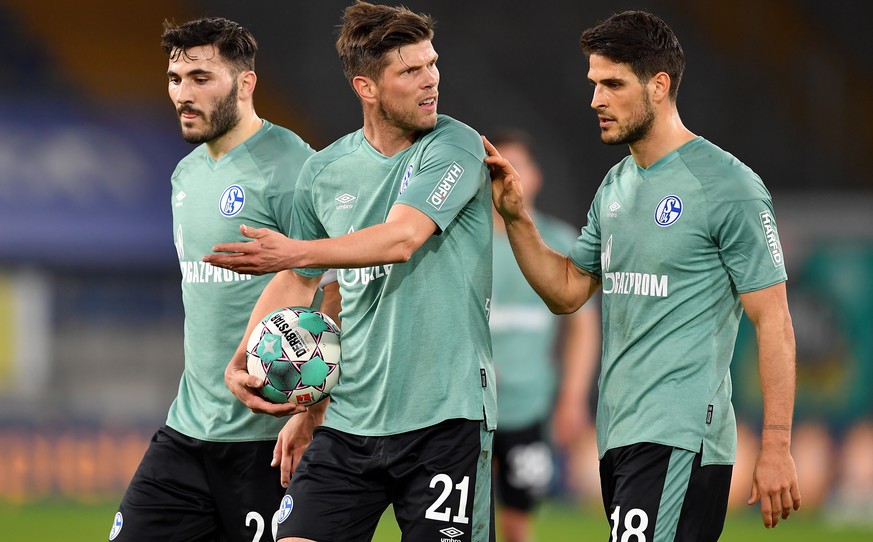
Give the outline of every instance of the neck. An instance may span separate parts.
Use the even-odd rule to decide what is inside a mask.
[[[240,121],[224,134],[220,137],[206,143],[208,153],[215,161],[219,160],[229,152],[255,134],[262,126],[263,122],[252,109],[245,113],[242,113]]]
[[[410,147],[420,136],[421,132],[398,127],[390,122],[381,115],[365,108],[364,113],[364,124],[363,129],[364,135],[370,145],[382,155],[390,157]]]
[[[630,152],[636,163],[643,168],[647,168],[657,161],[696,137],[696,135],[686,128],[679,117],[677,112],[674,110],[664,118],[659,118],[652,127],[648,134],[642,139],[629,145]]]

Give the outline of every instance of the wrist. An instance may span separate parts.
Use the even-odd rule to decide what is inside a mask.
[[[761,437],[761,447],[770,449],[773,448],[790,448],[791,438],[791,424],[779,424],[765,423],[762,428]]]

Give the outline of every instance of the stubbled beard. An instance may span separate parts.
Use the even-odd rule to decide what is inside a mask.
[[[379,111],[382,118],[388,123],[402,130],[407,131],[419,132],[433,129],[436,123],[436,116],[430,117],[423,119],[416,118],[415,112],[400,111],[391,108],[386,102],[379,101]]]
[[[616,135],[612,137],[607,136],[605,132],[601,135],[602,142],[609,145],[633,144],[645,138],[649,133],[655,121],[655,112],[648,95],[644,93],[644,97],[641,109],[636,111],[634,115],[629,119],[627,125],[621,127]]]
[[[201,133],[186,131],[182,125],[182,135],[185,141],[194,144],[199,144],[215,140],[224,135],[238,123],[240,118],[238,105],[236,99],[238,88],[235,80],[231,89],[225,97],[216,99],[212,113],[208,116],[202,111],[183,106],[176,111],[180,115],[185,112],[194,112],[200,114],[205,122],[206,126],[205,130]],[[180,125],[183,122],[180,116]]]

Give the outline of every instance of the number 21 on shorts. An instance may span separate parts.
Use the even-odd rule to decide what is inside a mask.
[[[447,522],[452,522],[465,524],[469,523],[469,518],[467,514],[467,505],[469,493],[469,476],[464,476],[461,482],[454,484],[452,479],[449,475],[441,473],[434,476],[430,482],[430,487],[435,489],[439,484],[443,486],[440,496],[435,500],[425,513],[425,519]],[[451,507],[447,506],[441,509],[440,508],[450,496],[454,485],[454,488],[460,492],[460,496],[458,513],[453,517],[451,517]]]

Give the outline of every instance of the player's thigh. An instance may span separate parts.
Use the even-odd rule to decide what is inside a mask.
[[[700,467],[700,453],[651,443],[640,443],[607,451],[601,462],[601,479],[605,510],[612,528],[612,540],[621,540],[645,542],[702,542],[718,539],[724,521],[730,480],[730,465]]]
[[[497,431],[494,436],[495,482],[497,493],[497,501],[503,506],[526,512],[531,511],[547,492],[554,473],[554,467],[551,448],[543,436],[543,425],[538,423],[518,430]]]
[[[701,466],[701,453],[695,455],[687,492],[678,521],[675,542],[710,541],[718,540],[723,528],[727,511],[732,475],[732,465],[711,465]]]
[[[209,451],[206,461],[210,490],[214,500],[222,533],[230,540],[245,542],[273,542],[280,502],[286,490],[281,486],[279,469],[270,465],[275,441],[255,441],[232,443],[205,443]]]
[[[202,443],[164,427],[155,433],[146,452],[123,497],[111,529],[109,539],[115,542],[160,542],[214,540],[216,536],[215,511],[210,494],[203,463],[199,459],[199,447]]]
[[[395,485],[393,499],[395,515],[402,532],[404,542],[439,542],[445,540],[468,542],[486,542],[494,539],[491,479],[491,468],[493,432],[487,431],[481,421],[463,420],[449,420],[435,426],[397,436],[392,442],[389,473]]]
[[[385,480],[379,473],[382,461],[380,451],[374,446],[375,438],[351,435],[319,426],[292,477],[290,485],[280,503],[278,521],[277,540],[289,537],[323,541],[363,541],[370,540],[382,514],[388,505]]]

